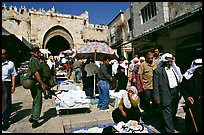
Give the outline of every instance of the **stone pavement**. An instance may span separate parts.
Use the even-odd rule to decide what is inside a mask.
[[[44,123],[43,124],[43,125],[35,129],[32,129],[31,124],[28,120],[30,116],[30,114],[32,103],[32,98],[29,90],[24,89],[22,86],[17,86],[15,92],[12,96],[12,103],[11,124],[8,130],[7,129],[8,132],[21,133],[64,133],[68,132],[72,129],[79,127],[90,126],[102,125],[104,124],[113,123],[112,116],[111,118],[111,113],[113,108],[110,105],[110,112],[102,112],[97,110],[96,104],[91,105],[90,110],[92,111],[88,114],[87,110],[81,110],[81,112],[75,113],[74,110],[70,110],[69,114],[58,115],[56,110],[55,107],[54,96],[52,99],[48,99],[48,100],[43,99],[43,103],[40,122]]]
[[[110,106],[110,111],[108,112],[102,112],[97,110],[96,104],[91,105],[90,110],[90,112],[87,112],[87,110],[81,110],[81,112],[75,113],[75,111],[71,110],[67,112],[63,115],[61,112],[59,116],[55,108],[54,96],[52,99],[44,100],[43,98],[43,105],[42,109],[40,122],[44,123],[43,124],[43,125],[35,129],[32,129],[31,124],[28,120],[30,116],[30,114],[32,103],[32,98],[29,90],[24,89],[22,86],[17,86],[15,92],[12,96],[12,110],[13,110],[11,114],[11,124],[8,130],[7,129],[8,132],[21,133],[67,133],[71,130],[75,128],[87,126],[94,126],[106,124],[113,123],[113,121],[111,115],[112,110],[113,112],[113,108],[114,107]],[[182,133],[184,128],[184,113],[182,107],[184,105],[182,100],[179,105],[177,116],[178,119],[176,123],[177,124],[175,129],[179,132]],[[148,127],[152,129],[153,131],[158,133],[161,132],[159,128],[156,120],[150,115],[148,115],[145,120],[145,117],[143,118],[142,119]]]

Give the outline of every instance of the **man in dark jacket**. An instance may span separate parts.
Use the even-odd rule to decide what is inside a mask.
[[[164,124],[163,122],[163,125],[166,133],[173,133],[175,132],[174,129],[173,119],[175,110],[174,111],[177,102],[176,102],[178,91],[178,86],[180,82],[179,78],[175,71],[176,69],[172,67],[173,55],[169,53],[166,53],[162,55],[162,59],[161,59],[163,63],[160,67],[156,68],[153,72],[153,92],[154,100],[156,104],[161,106],[161,111]]]
[[[191,68],[187,70],[185,74],[183,75],[184,77],[180,87],[181,93],[183,96],[185,100],[186,106],[186,111],[185,109],[186,114],[185,119],[185,128],[187,133],[193,133],[197,132],[201,133],[202,131],[202,108],[202,67],[202,59],[197,59],[193,61],[191,65]]]
[[[104,57],[103,62],[103,63],[100,67],[98,73],[98,85],[99,99],[97,108],[100,109],[102,110],[100,111],[109,111],[108,105],[109,101],[109,91],[110,87],[109,82],[112,81],[112,77],[110,71],[109,73],[108,67],[110,59],[109,57]]]

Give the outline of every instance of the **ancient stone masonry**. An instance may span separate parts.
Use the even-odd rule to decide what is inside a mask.
[[[38,10],[32,8],[27,10],[25,6],[21,6],[19,10],[14,6],[10,6],[8,9],[5,3],[2,7],[2,27],[11,33],[16,35],[17,37],[21,36],[25,38],[29,43],[36,44],[40,46],[40,48],[47,48],[46,43],[52,38],[56,36],[61,36],[66,39],[69,44],[71,48],[75,48],[76,49],[82,45],[86,42],[94,41],[107,42],[108,38],[107,39],[108,33],[108,27],[104,25],[94,24],[89,24],[89,16],[87,10],[79,16],[75,15],[65,14],[58,13],[54,6],[50,10],[46,11],[42,8]]]
[[[202,2],[169,2],[169,9],[172,9],[170,10],[169,11],[170,20],[175,19],[175,18],[184,14],[192,11],[200,7],[202,7]]]

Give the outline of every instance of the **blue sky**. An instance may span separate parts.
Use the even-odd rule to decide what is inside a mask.
[[[44,8],[46,12],[54,6],[56,9],[58,13],[67,14],[77,15],[78,16],[82,14],[85,10],[88,11],[89,15],[89,23],[94,24],[103,24],[107,25],[119,14],[120,10],[125,11],[131,4],[131,2],[2,2],[2,6],[5,3],[7,5],[7,9],[10,5],[15,6],[19,9],[20,6],[26,6],[27,10],[33,7],[34,8],[37,10],[40,8]]]

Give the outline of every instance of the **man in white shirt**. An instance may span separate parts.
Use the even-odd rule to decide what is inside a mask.
[[[86,65],[84,69],[86,71],[87,75],[87,81],[86,79],[87,84],[86,95],[89,97],[87,98],[92,98],[94,95],[93,91],[94,93],[94,84],[95,86],[94,81],[94,74],[96,75],[98,72],[98,68],[94,62],[94,60],[89,60],[91,61],[87,64]]]
[[[4,83],[6,89],[6,93],[7,97],[6,102],[7,107],[2,116],[3,116],[3,122],[4,124],[2,129],[5,130],[6,130],[10,127],[9,120],[10,115],[11,111],[12,100],[11,93],[12,95],[15,91],[15,84],[16,76],[18,75],[16,71],[15,66],[13,62],[7,59],[7,53],[5,48],[2,48],[2,80]]]

